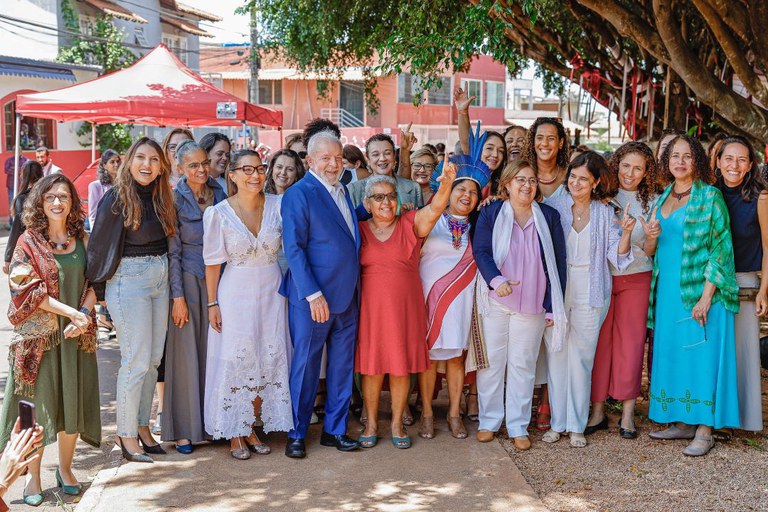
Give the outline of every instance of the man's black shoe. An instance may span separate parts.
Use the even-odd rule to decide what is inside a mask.
[[[304,458],[306,455],[306,451],[304,439],[289,439],[285,449],[285,456],[292,458]]]
[[[359,442],[345,435],[333,435],[323,432],[321,436],[320,444],[324,446],[335,447],[340,451],[353,451],[359,449],[361,445]]]

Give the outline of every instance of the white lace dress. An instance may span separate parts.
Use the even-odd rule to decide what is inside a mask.
[[[252,403],[257,396],[263,399],[261,414],[265,432],[290,430],[293,426],[289,384],[290,341],[287,326],[287,301],[277,293],[282,276],[278,262],[278,252],[282,243],[281,197],[266,195],[262,224],[258,237],[254,237],[237,215],[227,200],[207,209],[204,215],[204,260],[207,265],[226,264],[217,290],[222,320],[221,334],[209,326],[204,409],[206,431],[216,439],[248,436],[255,418]]]

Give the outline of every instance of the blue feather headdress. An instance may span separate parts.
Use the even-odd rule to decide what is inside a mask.
[[[473,133],[470,129],[469,140],[469,155],[462,154],[451,157],[448,161],[458,166],[456,181],[463,179],[469,179],[474,181],[479,184],[481,191],[489,183],[492,173],[486,164],[481,160],[481,156],[484,144],[487,137],[487,133],[481,133],[481,124],[478,120],[476,131]],[[430,187],[434,193],[439,187],[439,183],[437,179],[442,173],[443,165],[443,161],[440,161],[431,175]]]

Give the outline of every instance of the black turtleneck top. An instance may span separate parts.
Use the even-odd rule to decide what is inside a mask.
[[[142,219],[138,230],[126,229],[122,255],[124,257],[159,256],[168,252],[168,242],[161,223],[155,211],[152,199],[152,194],[157,183],[157,179],[147,186],[134,184],[142,204]]]

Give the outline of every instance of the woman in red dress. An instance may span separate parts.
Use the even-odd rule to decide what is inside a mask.
[[[426,371],[430,365],[428,347],[426,341],[426,309],[419,273],[420,250],[424,240],[441,216],[449,201],[452,183],[456,175],[456,167],[446,162],[439,180],[440,185],[431,203],[423,209],[408,211],[396,216],[397,203],[396,182],[389,176],[373,176],[367,179],[364,203],[372,215],[372,219],[360,223],[361,248],[361,310],[355,371],[361,373],[364,401],[368,419],[365,430],[359,440],[362,446],[368,448],[375,446],[377,442],[379,399],[385,375],[389,375],[392,404],[392,441],[396,448],[410,448],[411,440],[403,426],[402,418],[407,402],[411,374]]]

